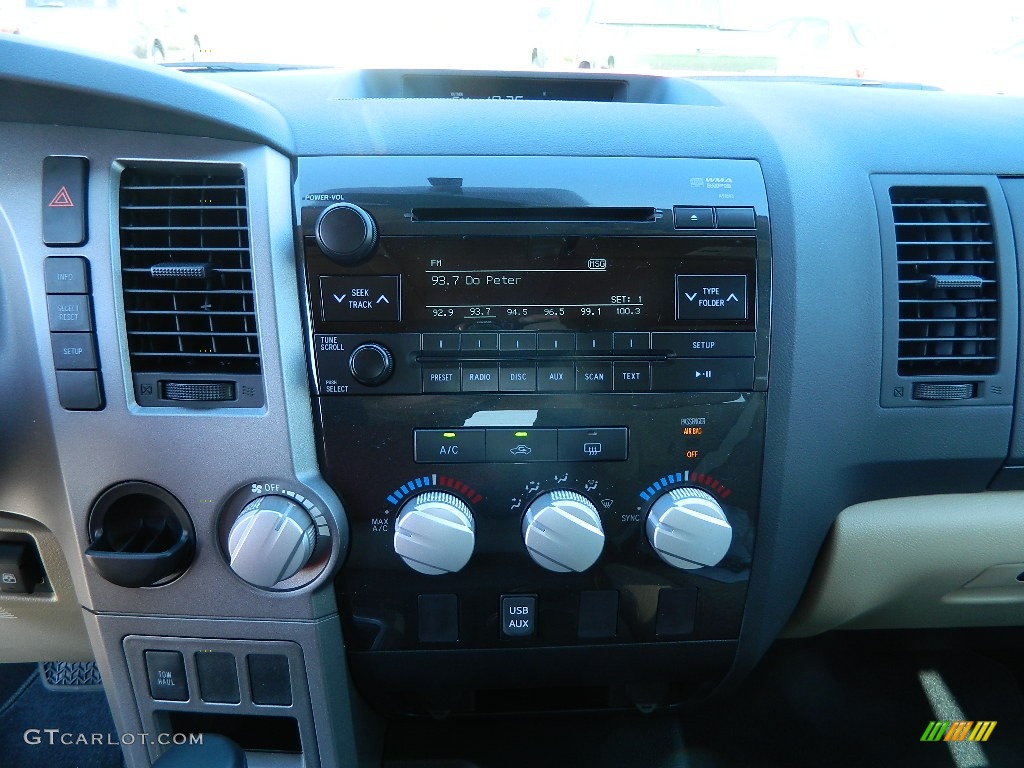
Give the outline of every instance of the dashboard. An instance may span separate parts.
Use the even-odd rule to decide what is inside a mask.
[[[7,623],[0,661],[97,661],[119,732],[200,731],[261,735],[246,747],[289,766],[379,765],[381,725],[391,719],[690,707],[738,686],[777,639],[842,629],[1019,626],[1019,506],[1024,488],[1024,388],[1018,378],[1024,174],[1020,100],[832,83],[567,74],[298,70],[191,72],[104,61],[16,40],[0,40],[0,423],[0,553],[14,578],[0,594],[0,609],[25,620]],[[162,747],[138,743],[123,747],[128,766],[151,766]]]

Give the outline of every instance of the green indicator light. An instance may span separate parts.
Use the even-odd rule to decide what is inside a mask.
[[[452,439],[457,437],[455,436],[457,436],[455,432],[444,432],[443,435],[444,438]]]
[[[524,431],[514,432],[514,436],[518,438],[524,438],[528,437],[528,433]]]

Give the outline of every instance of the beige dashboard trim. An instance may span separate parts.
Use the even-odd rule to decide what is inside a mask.
[[[990,492],[913,497],[866,502],[841,511],[827,540],[804,595],[783,636],[809,636],[836,628],[907,628],[1023,625],[1024,617],[1024,571],[1024,492]]]
[[[0,539],[5,534],[26,534],[34,540],[52,592],[38,591],[32,594],[0,593],[0,663],[47,661],[93,661],[93,656],[79,601],[76,595],[64,554],[55,536],[42,524],[23,516],[0,512]]]

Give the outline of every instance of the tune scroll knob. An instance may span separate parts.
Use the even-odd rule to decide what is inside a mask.
[[[376,223],[370,214],[363,209],[350,203],[337,203],[326,208],[319,216],[315,228],[315,237],[318,245],[325,255],[336,263],[347,266],[356,264],[368,258],[373,252],[378,236]]]
[[[367,386],[377,386],[386,382],[392,375],[394,368],[393,356],[386,346],[372,342],[359,345],[352,352],[349,358],[349,370],[355,380]]]
[[[540,566],[553,572],[581,572],[591,567],[598,559],[603,549],[605,537],[599,513],[594,505],[586,496],[573,491],[556,490],[543,493],[530,503],[522,521],[522,534],[530,557]]]
[[[651,545],[662,560],[673,567],[689,570],[717,565],[726,555],[732,542],[732,528],[720,504],[711,494],[693,487],[685,487],[672,490],[659,496],[651,507],[646,520],[646,534]]]
[[[468,562],[475,546],[475,522],[469,506],[459,498],[447,492],[425,492],[412,497],[402,506],[397,517],[393,542],[395,551],[410,568],[426,575],[440,575],[460,571]]]
[[[309,562],[316,544],[316,525],[311,517],[302,506],[283,496],[269,495],[256,498],[245,505],[229,530],[227,545],[230,567],[242,579],[256,586],[271,588],[293,576]]]

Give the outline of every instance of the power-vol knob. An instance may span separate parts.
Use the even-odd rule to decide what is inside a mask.
[[[686,487],[672,490],[659,496],[651,507],[646,520],[646,534],[653,548],[663,561],[676,568],[693,569],[717,565],[727,554],[732,540],[732,527],[719,503],[711,494],[696,488]]]
[[[393,542],[395,551],[410,568],[427,575],[437,575],[459,571],[467,564],[473,552],[475,541],[475,527],[473,515],[468,505],[456,496],[443,492],[426,492],[412,497],[403,505],[397,517]]]
[[[363,209],[350,203],[345,202],[331,205],[320,214],[315,227],[315,236],[317,243],[324,254],[337,263],[346,266],[356,264],[368,258],[372,253],[377,242],[377,227],[371,215]]]
[[[542,494],[530,503],[522,521],[522,533],[529,555],[540,566],[553,572],[581,572],[591,567],[598,559],[603,549],[605,537],[599,513],[593,503],[582,494],[572,491],[554,490]]]

